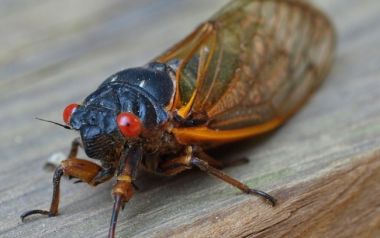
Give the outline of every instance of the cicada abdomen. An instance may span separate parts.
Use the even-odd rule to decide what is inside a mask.
[[[208,120],[208,125],[195,128],[179,128],[175,130],[176,137],[183,142],[216,141],[226,142],[251,136],[268,131],[278,126],[294,113],[304,103],[323,80],[331,65],[335,44],[335,34],[333,26],[325,15],[307,2],[294,0],[237,0],[230,3],[209,20],[200,26],[188,37],[161,56],[157,60],[171,65],[176,69],[177,91],[173,107],[183,118],[194,118]]]

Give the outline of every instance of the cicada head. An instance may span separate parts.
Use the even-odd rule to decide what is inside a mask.
[[[63,113],[63,119],[68,127],[80,132],[86,154],[92,158],[102,160],[113,160],[118,157],[125,147],[134,143],[142,143],[148,145],[153,138],[160,138],[164,130],[163,128],[169,117],[166,108],[172,100],[174,89],[174,84],[168,72],[167,68],[159,64],[150,64],[145,67],[127,69],[119,72],[111,76],[107,79],[92,93],[84,100],[82,105],[75,104],[71,104],[67,106]]]
[[[124,112],[117,114],[113,110],[109,110],[105,108],[89,107],[74,104],[70,104],[64,111],[63,118],[66,124],[75,130],[79,131],[81,136],[85,152],[90,158],[102,160],[111,160],[116,157],[119,157],[122,150],[127,142],[138,141],[142,130],[142,125],[138,117],[132,113]]]

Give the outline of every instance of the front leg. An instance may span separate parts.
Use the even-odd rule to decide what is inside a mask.
[[[90,184],[91,185],[95,186],[99,184],[103,183],[109,180],[114,176],[115,172],[115,165],[111,163],[107,162],[102,162],[102,165],[96,176],[92,178],[92,181],[88,182],[83,180],[79,177],[71,176],[72,177],[79,178],[79,182],[86,182]],[[83,147],[83,145],[81,140],[78,136],[78,138],[74,139],[71,146],[70,152],[68,156],[68,159],[76,159],[77,157],[79,147]]]
[[[123,156],[120,160],[120,166],[117,178],[117,181],[112,190],[112,194],[114,197],[114,203],[108,237],[110,238],[114,238],[118,216],[120,209],[124,207],[125,203],[126,203],[130,200],[134,193],[134,189],[133,182],[135,178],[135,175],[141,160],[143,151],[141,145],[136,145],[127,149]]]
[[[102,163],[101,169],[96,176],[92,179],[91,184],[91,185],[95,186],[99,184],[103,183],[111,179],[114,175],[116,170],[114,164],[110,163]]]
[[[49,210],[33,210],[25,212],[20,216],[22,220],[31,215],[35,214],[39,214],[51,216],[56,216],[58,213],[59,202],[60,192],[60,183],[62,176],[67,176],[70,178],[76,178],[91,185],[95,186],[100,183],[98,179],[99,175],[103,173],[104,169],[98,165],[89,161],[76,158],[77,156],[78,150],[81,145],[81,141],[80,138],[76,138],[73,142],[67,159],[61,162],[61,163],[55,170],[53,178],[53,193],[52,198],[51,205]]]
[[[60,196],[60,182],[63,175],[80,179],[80,180],[93,186],[92,181],[101,170],[100,166],[96,164],[86,160],[70,158],[66,160],[62,161],[61,165],[57,167],[54,173],[53,180],[53,194],[50,209],[48,210],[34,210],[28,211],[24,213],[20,216],[23,221],[27,217],[31,215],[36,214],[48,215],[49,217],[58,215],[59,200]]]

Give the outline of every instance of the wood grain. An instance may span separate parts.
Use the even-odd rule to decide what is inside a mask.
[[[254,187],[270,192],[278,198],[279,204],[273,209],[256,198],[242,194],[230,187],[198,171],[190,171],[174,178],[163,178],[141,173],[138,181],[139,191],[121,214],[117,230],[118,237],[380,237],[380,80],[378,43],[380,39],[380,3],[376,0],[350,1],[344,0],[315,0],[332,18],[337,27],[339,38],[336,60],[330,76],[308,104],[282,128],[268,135],[221,148],[214,153],[222,159],[246,156],[252,161],[247,165],[232,167],[224,171]],[[210,16],[227,1],[176,0],[105,1],[95,0],[73,1],[22,0],[18,1],[0,0],[0,114],[0,237],[106,237],[112,205],[111,183],[92,188],[82,184],[74,185],[69,181],[63,181],[60,216],[48,219],[36,217],[23,224],[18,217],[23,211],[34,208],[48,209],[51,196],[51,174],[41,169],[48,157],[57,152],[67,152],[70,142],[76,135],[51,125],[44,124],[33,119],[37,116],[60,121],[63,108],[69,103],[82,100],[106,77],[119,69],[144,64],[187,34],[200,22]]]

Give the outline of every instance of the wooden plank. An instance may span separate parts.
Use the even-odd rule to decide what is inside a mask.
[[[326,10],[336,24],[339,38],[336,62],[327,81],[306,106],[293,118],[277,131],[266,136],[225,147],[215,152],[218,157],[225,158],[249,156],[251,163],[226,169],[228,173],[252,186],[260,188],[276,196],[280,202],[276,208],[269,207],[256,198],[242,194],[198,171],[192,171],[173,178],[162,178],[147,174],[141,175],[137,183],[141,189],[122,212],[117,230],[119,237],[364,237],[380,237],[380,108],[379,53],[380,29],[378,25],[380,18],[380,3],[375,0],[352,1],[342,0],[315,0],[316,4]],[[59,128],[32,120],[36,116],[61,121],[61,110],[70,102],[79,101],[95,88],[105,77],[122,68],[143,64],[177,41],[227,1],[176,0],[106,1],[13,1],[1,0],[0,43],[0,182],[0,237],[104,237],[108,230],[112,201],[110,194],[112,182],[93,189],[83,184],[73,185],[68,181],[62,182],[61,216],[48,219],[31,219],[25,224],[20,223],[19,216],[23,211],[33,208],[48,208],[51,194],[51,174],[41,168],[51,154],[68,150],[70,141],[76,136]]]

